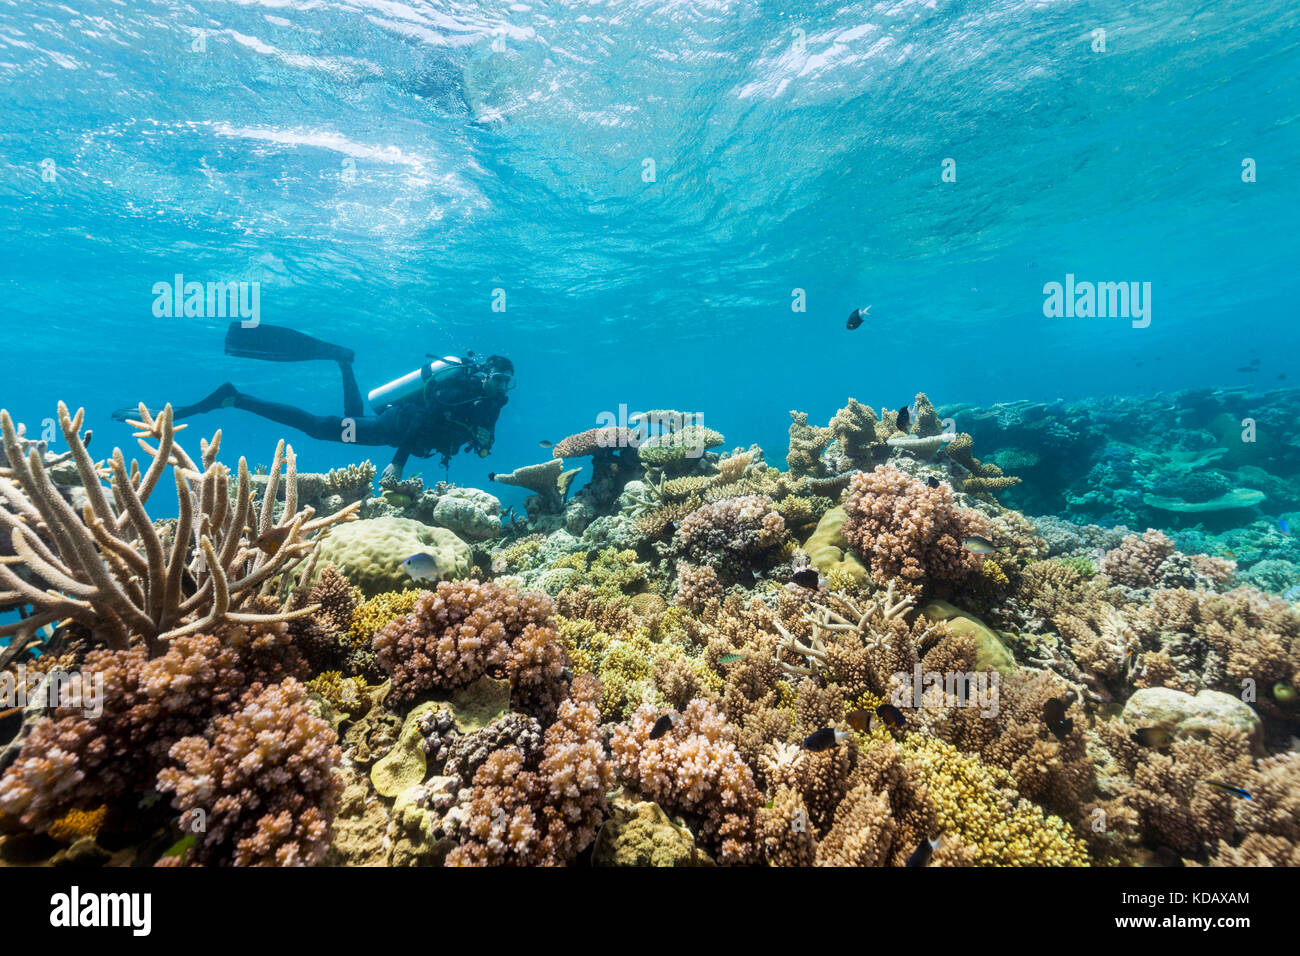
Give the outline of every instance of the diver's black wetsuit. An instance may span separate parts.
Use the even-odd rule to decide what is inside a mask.
[[[174,409],[175,420],[225,407],[235,407],[295,429],[321,441],[344,442],[346,418],[352,421],[352,443],[368,446],[389,446],[397,449],[386,474],[399,479],[410,455],[426,458],[436,453],[442,456],[444,465],[462,448],[486,454],[491,449],[496,421],[507,398],[484,389],[481,378],[464,366],[446,371],[422,393],[402,399],[376,416],[365,417],[361,395],[350,362],[339,362],[344,388],[344,416],[316,415],[291,405],[267,401],[238,391],[229,382],[199,403]]]

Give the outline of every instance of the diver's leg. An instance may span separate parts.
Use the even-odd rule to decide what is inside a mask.
[[[315,415],[291,405],[266,401],[238,392],[234,398],[233,407],[250,412],[261,417],[295,429],[317,440],[340,442],[344,440],[344,427],[341,417],[334,416]],[[355,422],[355,444],[387,444],[381,441],[374,441],[369,421],[362,420]]]
[[[344,394],[344,417],[355,418],[361,417],[364,413],[364,406],[351,362],[340,361],[339,366],[341,371]]]
[[[223,407],[231,407],[238,392],[233,383],[225,382],[212,393],[198,402],[185,406],[177,406],[173,408],[173,419],[177,420],[199,414],[210,412]]]

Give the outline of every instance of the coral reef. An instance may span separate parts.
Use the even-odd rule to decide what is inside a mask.
[[[491,477],[531,493],[523,516],[480,489],[387,478],[375,497],[368,462],[302,477],[288,447],[262,475],[230,479],[207,443],[197,465],[176,447],[169,411],[137,423],[151,466],[91,462],[80,417],[60,412],[72,451],[56,457],[5,423],[0,606],[22,609],[0,666],[0,692],[24,687],[32,699],[0,713],[0,862],[41,846],[45,862],[143,865],[902,866],[931,846],[925,866],[1297,865],[1300,768],[1293,751],[1300,727],[1300,547],[1266,506],[1299,504],[1300,453],[1236,448],[1220,396],[1192,394],[1162,449],[1150,414],[1123,401],[936,408],[922,392],[905,415],[850,400],[822,427],[793,411],[785,472],[768,465],[758,445],[722,450],[722,435],[677,412],[646,412],[630,428],[593,428],[560,441],[550,461]],[[178,517],[152,522],[143,507],[169,464],[177,475]],[[401,563],[429,553],[439,581],[413,581]],[[592,481],[570,496],[577,472],[564,459],[591,457]],[[103,690],[92,697],[68,675],[99,675]],[[1052,513],[1028,517],[1008,503],[1052,503]]]

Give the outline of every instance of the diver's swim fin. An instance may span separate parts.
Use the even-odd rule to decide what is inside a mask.
[[[350,363],[354,360],[354,352],[349,349],[328,343],[292,329],[264,324],[246,328],[239,322],[231,322],[225,340],[225,353],[229,355],[263,360],[287,362],[322,360]]]

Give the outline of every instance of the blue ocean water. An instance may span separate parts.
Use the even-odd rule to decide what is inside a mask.
[[[1300,6],[1289,0],[1207,2],[688,2],[506,3],[279,0],[215,2],[5,0],[0,9],[0,278],[5,372],[1,403],[34,431],[60,400],[86,407],[98,454],[132,439],[108,414],[125,403],[192,402],[226,379],[256,395],[337,415],[342,403],[333,365],[261,363],[222,355],[225,318],[155,317],[153,285],[173,279],[260,282],[260,317],[355,348],[363,390],[416,368],[426,353],[500,352],[514,358],[519,376],[489,461],[455,459],[450,478],[465,485],[550,455],[536,445],[595,425],[598,413],[661,407],[698,411],[734,445],[762,444],[780,462],[791,408],[822,422],[849,397],[893,408],[923,389],[938,403],[1067,398],[1270,381],[1294,365],[1300,208]],[[224,429],[223,459],[269,462],[276,438],[289,437],[309,471],[387,452],[319,443],[232,409],[193,419],[190,435]],[[1044,317],[1044,283],[1078,279],[1151,283],[1151,320]],[[854,333],[843,327],[850,310],[870,304],[869,321]]]

